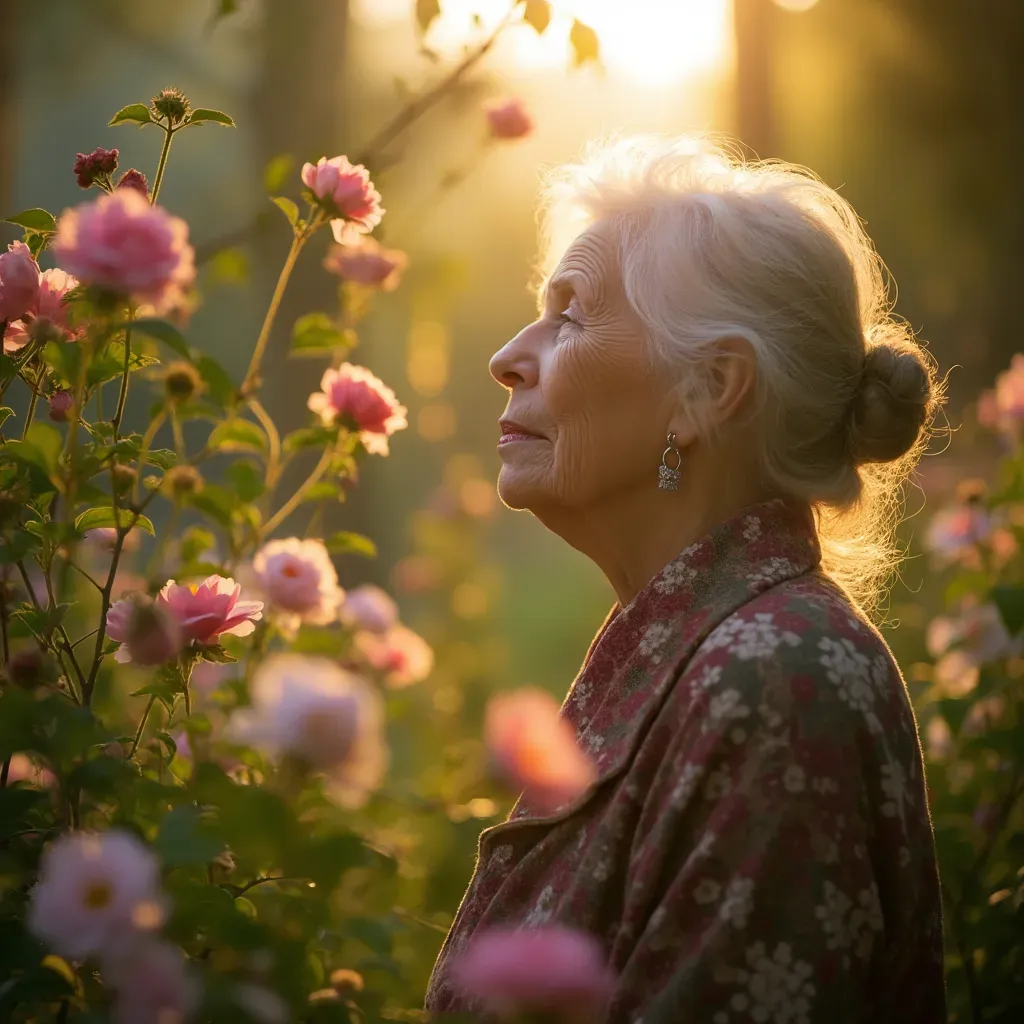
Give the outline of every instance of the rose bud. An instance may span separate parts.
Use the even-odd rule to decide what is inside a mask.
[[[149,193],[148,184],[145,175],[133,167],[123,174],[116,184],[116,188],[120,189],[125,188],[131,188],[141,193],[144,197],[148,198]]]
[[[134,486],[138,476],[137,470],[133,467],[119,463],[115,463],[111,468],[112,479],[114,488],[120,493],[126,492]]]
[[[163,485],[169,495],[175,500],[201,491],[204,485],[204,480],[200,472],[192,466],[182,465],[171,468],[164,476]]]
[[[184,361],[175,361],[169,365],[163,375],[165,392],[168,400],[175,403],[187,400],[203,390],[203,381],[198,371],[191,363]]]
[[[72,410],[74,403],[73,396],[70,391],[64,390],[60,390],[52,394],[49,398],[49,418],[53,421],[62,423],[67,421]]]

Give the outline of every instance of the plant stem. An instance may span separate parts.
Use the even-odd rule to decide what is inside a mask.
[[[31,390],[32,392],[23,430],[21,439],[24,441],[26,437],[33,420],[39,396],[37,388],[34,384]]]
[[[170,126],[164,127],[165,136],[159,160],[150,195],[150,201],[151,205],[155,205],[160,191],[168,158],[174,131]]]
[[[148,426],[141,443],[138,458],[138,472],[133,485],[132,503],[137,505],[139,500],[140,487],[148,453],[155,437],[166,417],[165,411],[161,410],[153,419]]]
[[[393,141],[439,101],[492,49],[501,34],[511,23],[520,6],[520,0],[515,0],[503,19],[481,45],[467,55],[452,71],[433,87],[409,103],[372,138],[355,162],[372,165],[379,159],[380,155]]]
[[[124,361],[123,372],[116,409],[112,423],[115,443],[119,440],[119,432],[125,409],[129,385],[130,373],[132,319],[133,311],[129,310],[128,325],[125,330],[124,349]]]
[[[280,274],[258,337],[252,357],[240,390],[244,394],[255,387],[262,359],[266,349],[277,313],[295,264],[301,251],[312,232],[304,230],[295,232],[291,246]]]
[[[257,398],[252,397],[249,402],[250,408],[268,435],[269,449],[266,473],[266,487],[269,495],[276,484],[280,468],[281,443],[279,433],[272,419]]]
[[[333,448],[328,448],[324,452],[314,469],[292,496],[263,526],[260,531],[260,537],[268,535],[288,517],[301,503],[307,491],[320,479],[335,453]]]
[[[146,724],[156,699],[156,694],[151,694],[139,724],[127,759],[131,759],[135,754],[141,739]]]
[[[11,756],[8,756],[4,761],[2,767],[0,770],[0,790],[5,789],[7,785],[11,764]]]

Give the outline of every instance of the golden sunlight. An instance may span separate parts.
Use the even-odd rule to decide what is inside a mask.
[[[731,24],[732,0],[552,0],[552,21],[541,37],[525,24],[512,27],[497,50],[496,61],[510,69],[543,69],[563,67],[571,58],[569,34],[575,18],[592,27],[599,37],[603,62],[610,71],[643,86],[664,87],[720,68],[731,60],[732,45]],[[456,56],[468,41],[492,30],[509,11],[509,0],[441,0],[442,14],[431,27],[426,39],[427,46],[447,56]],[[364,22],[380,24],[408,18],[412,0],[363,0],[354,4],[355,17]]]

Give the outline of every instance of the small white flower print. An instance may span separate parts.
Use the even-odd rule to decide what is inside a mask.
[[[771,657],[781,644],[793,647],[800,645],[800,638],[790,631],[778,628],[771,613],[754,613],[753,618],[746,618],[737,613],[723,621],[708,637],[702,646],[703,650],[727,649],[729,653],[742,660]]]
[[[699,575],[689,562],[701,545],[695,544],[684,549],[669,565],[664,568],[654,583],[654,589],[659,593],[663,594],[672,593],[688,585]]]
[[[507,865],[511,860],[513,852],[513,847],[508,844],[504,844],[495,848],[491,855],[488,867],[502,867]]]
[[[724,728],[729,722],[750,716],[750,708],[741,702],[741,696],[738,690],[730,688],[715,695],[709,702],[707,714],[703,723],[703,730],[708,731],[714,729]]]
[[[832,883],[827,881],[823,888],[823,903],[816,906],[815,913],[822,926],[826,936],[826,944],[829,949],[842,949],[861,959],[867,959],[870,955],[876,933],[881,932],[884,925],[878,893],[874,884],[858,893],[856,903],[847,896]]]
[[[905,769],[898,761],[891,761],[881,767],[882,778],[881,783],[882,790],[889,799],[881,805],[881,811],[884,816],[895,817],[902,811],[907,795],[907,782]]]
[[[754,584],[763,583],[771,584],[790,578],[798,573],[800,567],[789,559],[774,557],[759,564],[753,572],[746,575],[747,581]]]
[[[647,629],[641,638],[637,648],[639,654],[656,662],[660,660],[662,655],[662,650],[672,637],[675,632],[668,623],[653,623]]]
[[[719,909],[719,917],[724,921],[730,922],[734,927],[741,929],[746,926],[748,917],[752,910],[753,902],[754,881],[752,879],[734,878],[729,882],[725,892],[725,897]]]
[[[911,857],[910,850],[906,845],[902,845],[898,850],[897,859],[898,866],[902,868],[906,867],[910,863]]]
[[[814,777],[811,782],[811,789],[820,794],[834,793],[838,793],[838,785],[833,779],[826,777]]]
[[[789,765],[783,775],[783,785],[786,790],[791,793],[796,793],[801,792],[805,789],[806,777],[803,768],[798,765]]]
[[[874,710],[877,668],[865,654],[857,650],[854,644],[846,637],[835,640],[829,637],[824,637],[819,640],[818,648],[823,652],[819,660],[826,669],[827,678],[836,686],[840,699],[853,709],[862,713],[870,731],[877,734],[882,732],[882,726]]]
[[[696,764],[688,763],[682,766],[681,773],[670,795],[670,803],[677,807],[683,806],[689,802],[704,774],[703,766]]]
[[[524,927],[529,928],[535,928],[545,924],[551,919],[554,910],[555,894],[553,886],[549,885],[542,889],[534,905],[524,917]]]
[[[714,800],[719,799],[725,796],[730,792],[731,786],[731,779],[728,773],[723,770],[716,770],[708,777],[703,790],[704,797],[709,800]]]
[[[704,666],[701,670],[700,674],[695,678],[692,684],[692,692],[696,694],[702,692],[709,690],[718,685],[721,680],[723,670],[721,666]]]
[[[732,995],[729,1006],[732,1010],[748,1014],[750,1019],[758,1024],[810,1024],[810,1012],[816,988],[809,980],[812,975],[812,967],[804,961],[793,959],[791,947],[786,943],[779,943],[770,957],[763,942],[755,942],[746,952],[746,961],[749,969],[736,972],[745,990]]]
[[[748,515],[744,521],[744,527],[742,535],[746,541],[752,542],[760,537],[761,533],[761,521],[756,515]]]
[[[721,894],[722,888],[719,882],[709,879],[702,879],[695,888],[693,894],[694,901],[700,905],[706,905],[717,901]]]

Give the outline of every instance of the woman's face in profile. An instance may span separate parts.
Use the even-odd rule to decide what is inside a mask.
[[[511,507],[528,509],[543,517],[544,510],[560,506],[587,507],[639,489],[657,488],[657,472],[671,410],[670,398],[675,382],[653,366],[645,348],[641,321],[629,306],[622,287],[612,232],[600,222],[579,236],[568,249],[546,285],[542,314],[492,357],[489,372],[510,392],[499,449],[502,465],[497,486],[502,500]]]

